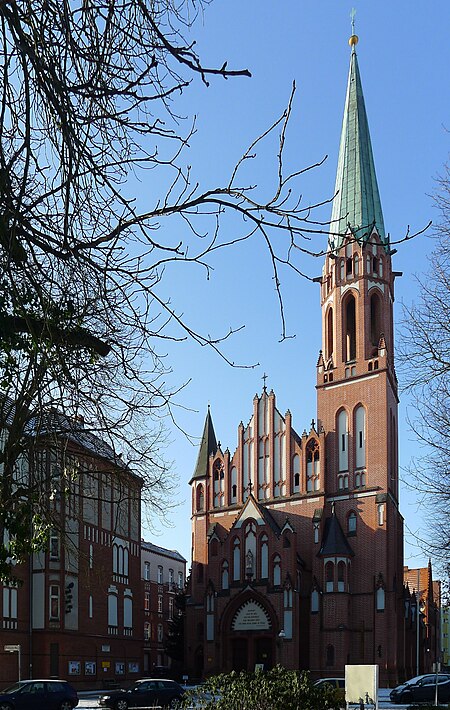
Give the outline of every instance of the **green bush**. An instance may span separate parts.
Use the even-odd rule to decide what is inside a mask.
[[[342,706],[342,692],[328,686],[320,689],[314,686],[307,672],[288,671],[279,665],[268,671],[257,670],[253,673],[246,672],[223,674],[209,678],[204,685],[194,691],[188,691],[183,700],[182,707],[186,708],[193,707],[208,710],[339,710]]]

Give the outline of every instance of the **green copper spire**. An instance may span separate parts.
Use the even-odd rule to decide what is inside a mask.
[[[353,34],[349,41],[352,47],[347,90],[341,136],[337,173],[331,220],[329,245],[332,250],[339,250],[349,226],[357,240],[362,243],[368,239],[374,225],[383,243],[388,247],[388,240],[385,233],[383,217],[376,176],[364,99],[355,48],[358,38]]]

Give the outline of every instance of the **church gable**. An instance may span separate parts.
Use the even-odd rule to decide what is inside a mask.
[[[242,528],[247,520],[255,520],[258,526],[262,526],[267,525],[278,537],[281,531],[272,514],[263,506],[259,505],[252,495],[247,500],[238,517],[231,528],[235,530]]]
[[[240,529],[247,519],[254,519],[259,526],[264,525],[265,521],[263,516],[263,512],[260,507],[252,497],[247,499],[247,500],[245,505],[237,519],[232,527],[235,529]]]

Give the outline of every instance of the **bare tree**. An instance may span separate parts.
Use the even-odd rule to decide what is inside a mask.
[[[329,231],[329,226],[314,221],[314,206],[301,204],[298,181],[309,166],[286,176],[283,165],[286,134],[295,86],[285,112],[242,154],[224,185],[201,186],[186,156],[196,121],[181,130],[175,100],[194,81],[251,76],[247,69],[229,69],[226,61],[217,68],[204,67],[192,41],[186,39],[202,7],[201,0],[25,0],[0,0],[1,45],[0,148],[0,373],[2,403],[0,418],[3,442],[1,454],[0,525],[19,537],[44,510],[32,489],[26,503],[14,474],[19,460],[39,438],[42,427],[53,410],[67,414],[66,423],[83,417],[87,431],[104,438],[144,482],[143,499],[162,511],[169,481],[161,454],[162,415],[171,415],[172,390],[168,381],[169,372],[159,348],[164,339],[191,338],[225,356],[221,345],[234,331],[209,336],[196,330],[160,293],[166,264],[200,265],[209,276],[209,256],[253,237],[260,238],[269,252],[280,307],[282,338],[286,333],[278,269],[289,268],[304,276],[304,257],[322,254],[310,237]],[[262,194],[255,182],[244,181],[243,172],[265,140],[275,133],[278,137],[277,165],[271,194]],[[153,201],[143,211],[127,186],[134,176],[153,181]]]
[[[413,404],[409,418],[412,429],[423,448],[423,454],[412,462],[408,471],[408,482],[418,493],[429,514],[428,533],[421,542],[447,565],[450,561],[450,325],[450,172],[448,167],[446,173],[440,181],[436,202],[440,212],[440,219],[436,229],[437,244],[430,258],[430,267],[427,274],[418,278],[420,297],[417,303],[404,307],[404,314],[400,347],[400,358],[406,387],[412,392]]]

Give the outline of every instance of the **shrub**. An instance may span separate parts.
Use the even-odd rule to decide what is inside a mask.
[[[338,690],[329,686],[319,689],[314,686],[307,672],[288,671],[279,665],[268,671],[257,670],[253,673],[246,672],[223,674],[209,678],[201,688],[187,693],[183,700],[182,706],[186,708],[193,707],[209,710],[339,710],[342,705]]]

